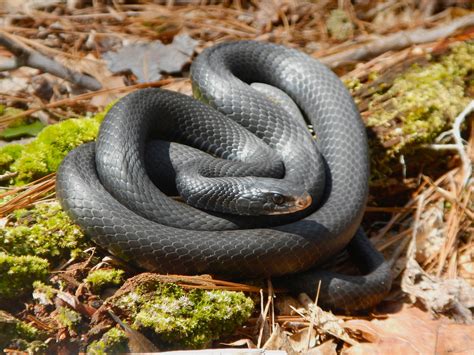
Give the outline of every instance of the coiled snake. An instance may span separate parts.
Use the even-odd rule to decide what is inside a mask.
[[[129,94],[114,105],[102,124],[97,142],[79,146],[67,156],[60,167],[57,178],[57,195],[64,209],[95,243],[116,255],[145,269],[163,273],[192,274],[207,273],[232,278],[269,277],[293,291],[304,291],[313,296],[321,280],[320,303],[333,308],[351,310],[372,307],[385,296],[391,285],[389,265],[370,243],[359,227],[365,206],[368,189],[369,164],[365,130],[351,96],[337,77],[323,65],[301,52],[278,45],[248,41],[240,41],[216,45],[203,51],[192,64],[191,73],[194,93],[203,103],[181,94],[159,89],[145,89]],[[349,276],[319,270],[314,266],[328,259],[346,248],[366,275]],[[192,166],[200,178],[184,200],[206,210],[198,209],[165,195],[187,190],[180,184],[192,183],[189,174],[180,174],[180,168]],[[261,212],[259,216],[241,216],[266,209],[269,204],[275,207],[289,203],[290,210],[306,207],[312,199],[311,206],[299,212],[287,214]],[[225,197],[228,189],[238,189],[245,185],[244,197],[236,202]],[[300,112],[313,126],[316,136],[312,138],[301,118]],[[210,169],[196,162],[197,157],[212,160]],[[258,204],[251,201],[255,191],[264,197]],[[257,177],[269,174],[274,177],[254,178],[248,169],[255,169]],[[220,213],[222,206],[237,214]],[[249,86],[248,83],[263,83],[271,86]],[[279,187],[275,178],[279,178],[284,187]],[[295,108],[286,95],[300,108]],[[209,181],[218,183],[214,189]],[[217,177],[221,173],[232,177]]]

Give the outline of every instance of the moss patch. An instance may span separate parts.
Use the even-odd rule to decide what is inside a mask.
[[[24,146],[20,144],[9,144],[0,149],[0,174],[2,174],[9,170],[12,163],[20,157],[23,150]]]
[[[139,284],[133,291],[125,293],[113,301],[113,304],[130,314],[132,327],[142,332],[165,347],[173,348],[178,346],[188,348],[202,348],[206,346],[212,341],[232,332],[249,318],[254,306],[253,301],[240,292],[235,292],[219,290],[205,290],[195,289],[188,291],[175,284],[152,281]]]
[[[468,75],[474,71],[474,42],[465,42],[453,46],[450,54],[444,56],[438,61],[422,66],[415,65],[396,78],[390,88],[383,88],[373,95],[368,107],[370,114],[366,122],[368,127],[372,129],[376,138],[369,140],[373,166],[373,175],[378,178],[390,173],[390,163],[401,154],[409,155],[422,144],[429,143],[442,132],[450,128],[456,116],[462,111],[469,101],[466,88],[470,85],[467,81]]]
[[[14,212],[9,218],[11,222],[0,231],[0,249],[12,255],[20,256],[23,255],[32,255],[48,259],[51,263],[64,259],[75,258],[85,248],[85,238],[79,227],[75,225],[61,208],[58,203],[44,203],[36,205],[34,209],[21,209]]]
[[[42,203],[31,209],[21,209],[16,211],[8,217],[9,223],[0,230],[0,282],[0,299],[14,299],[25,295],[31,292],[33,281],[45,281],[50,266],[71,258],[77,258],[88,245],[81,230],[73,223],[57,203]]]
[[[56,171],[64,157],[73,149],[86,142],[94,140],[98,134],[99,124],[97,119],[70,119],[54,125],[49,126],[42,131],[34,141],[26,145],[20,157],[11,165],[12,171],[19,173],[15,181],[20,184],[29,182]]]
[[[56,318],[62,327],[68,328],[70,330],[76,330],[82,319],[81,315],[77,312],[68,307],[62,307],[62,306],[57,308],[57,314]]]
[[[8,300],[17,299],[31,292],[33,288],[33,282],[39,280],[45,280],[48,274],[49,263],[44,259],[31,255],[19,256],[9,255],[2,252],[0,255],[0,304],[2,300]]]
[[[21,149],[10,145],[0,148],[0,173],[7,171],[19,173],[12,183],[22,185],[56,171],[64,158],[71,150],[84,143],[92,141],[97,137],[100,124],[108,111],[112,105],[112,103],[102,112],[90,118],[71,119],[52,125],[48,126],[41,131],[35,140],[23,146]]]
[[[123,281],[123,277],[124,271],[116,269],[101,269],[90,272],[87,277],[84,281],[88,283],[91,289],[95,293],[100,293],[105,287],[112,286],[119,286]]]
[[[130,352],[128,345],[128,339],[125,333],[121,330],[117,328],[112,328],[104,334],[100,339],[91,343],[87,348],[87,354],[99,355],[108,354],[126,353]]]

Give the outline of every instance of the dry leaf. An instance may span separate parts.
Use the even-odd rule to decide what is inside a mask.
[[[283,350],[289,355],[293,355],[299,354],[293,348],[289,340],[288,333],[283,331],[277,323],[274,330],[267,341],[263,346],[262,349],[267,350]]]
[[[390,314],[384,319],[375,319],[370,321],[359,319],[346,321],[344,325],[346,329],[358,332],[372,343],[361,343],[342,352],[345,354],[382,354],[386,353],[395,354],[401,353],[418,354],[439,354],[451,352],[465,352],[474,351],[474,325],[457,325],[447,318],[433,319],[431,314],[405,304],[395,313]],[[400,307],[400,305],[392,305],[393,306]],[[386,313],[390,313],[391,309]]]
[[[406,268],[403,274],[401,285],[402,290],[414,298],[420,300],[428,309],[437,314],[450,314],[458,321],[468,324],[473,322],[473,316],[470,308],[474,307],[474,288],[461,278],[444,280],[426,273],[414,259],[409,257],[407,263]]]
[[[109,69],[114,73],[130,71],[136,76],[139,82],[148,82],[160,80],[162,73],[179,73],[187,62],[188,63],[193,52],[197,42],[187,35],[183,34],[175,37],[170,45],[165,45],[159,40],[148,43],[137,43],[125,46],[117,52],[108,52],[104,54],[104,58],[107,62]]]
[[[159,352],[159,349],[147,338],[140,332],[133,329],[125,323],[121,321],[119,317],[114,314],[110,309],[108,312],[115,322],[119,324],[124,331],[128,339],[128,347],[132,353],[152,353]]]

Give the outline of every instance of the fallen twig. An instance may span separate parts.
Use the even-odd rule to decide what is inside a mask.
[[[474,13],[452,21],[445,25],[441,25],[431,29],[418,29],[407,31],[403,31],[387,36],[382,37],[359,46],[331,55],[319,58],[320,61],[333,68],[344,64],[362,60],[376,56],[388,51],[397,50],[408,47],[412,45],[432,42],[446,37],[452,34],[461,28],[474,25]]]
[[[437,150],[455,150],[458,154],[461,160],[463,173],[462,175],[463,179],[462,182],[462,186],[467,186],[467,185],[471,179],[472,169],[472,163],[465,148],[464,147],[463,140],[461,136],[461,126],[465,119],[467,115],[474,111],[474,100],[472,100],[465,108],[456,118],[453,124],[453,128],[442,135],[443,138],[448,134],[452,136],[455,144],[433,144],[428,147]]]
[[[38,69],[66,80],[74,84],[93,91],[101,89],[102,85],[93,77],[83,74],[66,67],[60,63],[30,48],[29,48],[15,40],[15,37],[4,31],[0,31],[0,44],[6,48],[15,55],[15,63],[9,61],[5,67],[0,67],[0,70],[10,70],[16,67],[26,66]]]

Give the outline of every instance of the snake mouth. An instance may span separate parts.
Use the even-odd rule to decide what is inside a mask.
[[[308,207],[312,204],[312,198],[310,194],[305,192],[305,193],[300,196],[295,198],[290,202],[286,203],[285,206],[280,209],[276,209],[266,214],[273,215],[277,215],[294,213],[303,210]]]
[[[308,193],[304,193],[303,195],[296,199],[295,200],[295,212],[298,211],[303,210],[311,205],[312,201],[312,198],[310,194]]]

